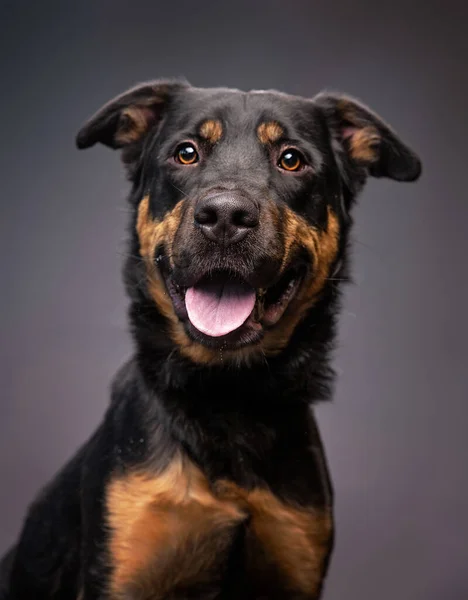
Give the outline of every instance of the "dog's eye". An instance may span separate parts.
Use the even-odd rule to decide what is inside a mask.
[[[301,169],[304,164],[304,160],[301,154],[297,150],[293,149],[286,149],[281,155],[278,164],[279,167],[287,171],[297,171]]]
[[[179,146],[176,151],[175,155],[175,159],[180,163],[184,165],[190,165],[196,163],[199,159],[198,153],[194,145],[190,143],[184,143]]]

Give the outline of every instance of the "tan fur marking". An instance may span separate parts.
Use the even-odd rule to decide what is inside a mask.
[[[219,120],[206,120],[201,126],[200,131],[200,135],[206,140],[212,144],[218,143],[221,138],[223,133],[223,129],[222,124]]]
[[[306,221],[287,208],[284,215],[285,254],[283,259],[282,270],[284,270],[290,262],[292,253],[295,247],[299,246],[306,249],[313,262],[313,270],[312,277],[302,283],[298,295],[294,298],[278,324],[271,330],[266,333],[262,342],[262,347],[265,355],[274,355],[279,353],[287,344],[295,328],[315,302],[325,283],[337,254],[339,241],[339,220],[329,207],[327,230],[319,231],[310,225]]]
[[[380,142],[380,137],[376,129],[372,127],[366,127],[357,130],[350,136],[350,150],[351,156],[354,160],[365,163],[371,163],[378,160],[378,146]]]
[[[170,213],[167,214],[162,221],[153,220],[150,213],[149,204],[149,198],[147,195],[140,203],[138,211],[137,222],[136,226],[140,244],[140,254],[145,259],[148,277],[148,284],[150,292],[158,307],[166,318],[175,325],[180,324],[174,312],[171,300],[167,292],[163,279],[159,270],[155,264],[155,251],[158,246],[163,244],[169,256],[172,254],[171,247],[171,242],[179,225],[183,206],[183,201],[179,202]]]
[[[266,122],[260,124],[257,129],[257,135],[261,143],[266,144],[271,144],[279,140],[284,134],[284,130],[278,123],[274,122]]]
[[[333,524],[331,515],[329,511],[298,508],[286,505],[266,490],[255,490],[249,497],[249,506],[252,512],[252,530],[253,534],[264,548],[267,555],[273,558],[278,568],[291,588],[314,597],[318,592],[322,584],[325,560],[329,551],[329,547]]]
[[[131,106],[122,111],[121,116],[127,118],[125,127],[118,130],[115,137],[116,140],[119,144],[124,145],[138,141],[148,130],[153,118],[153,113],[149,108],[143,107]]]
[[[245,519],[245,514],[239,505],[217,499],[211,492],[206,478],[194,464],[178,454],[161,474],[153,476],[146,473],[132,472],[111,482],[107,491],[107,508],[110,537],[109,553],[113,569],[110,584],[111,597],[116,599],[132,597],[128,591],[135,588],[144,590],[144,597],[150,597],[155,600],[165,598],[168,593],[182,583],[197,582],[204,577],[214,577],[212,567],[216,565],[229,546],[233,529]]]
[[[376,128],[370,125],[365,126],[357,116],[352,104],[345,100],[341,100],[338,104],[338,109],[344,122],[351,123],[353,131],[349,138],[350,150],[350,154],[353,159],[359,162],[366,163],[372,163],[379,159],[379,145],[381,141],[381,137]]]
[[[245,501],[250,518],[247,539],[248,568],[258,577],[263,568],[263,555],[269,561],[273,560],[282,576],[282,580],[291,591],[309,594],[312,599],[319,590],[324,576],[325,560],[329,552],[333,528],[333,517],[330,509],[305,508],[287,504],[275,496],[267,488],[257,488],[251,491],[244,490],[232,483],[223,481],[218,483],[217,488],[220,497],[235,501]],[[263,548],[262,553],[257,552],[259,545]]]
[[[138,596],[161,600],[180,586],[196,585],[220,576],[223,564],[229,554],[235,529],[249,518],[246,541],[247,567],[256,579],[261,571],[267,572],[264,556],[270,565],[272,560],[280,575],[280,583],[293,592],[314,595],[320,587],[323,577],[325,559],[328,554],[333,525],[331,512],[327,510],[301,507],[288,504],[274,496],[268,489],[260,488],[248,491],[228,482],[220,482],[212,489],[201,471],[183,455],[177,454],[163,472],[156,475],[135,471],[116,478],[109,484],[106,497],[107,521],[110,533],[109,553],[112,569],[109,591],[115,600],[133,597],[132,591],[138,590]]]

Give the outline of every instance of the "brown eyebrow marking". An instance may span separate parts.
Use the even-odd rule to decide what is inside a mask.
[[[223,133],[223,129],[222,124],[219,120],[206,120],[201,126],[199,132],[201,137],[213,144],[217,143],[221,138]]]
[[[277,123],[272,121],[273,122],[265,122],[260,124],[257,129],[257,135],[260,141],[264,144],[269,144],[273,143],[277,141],[284,135],[284,131],[282,127]]]

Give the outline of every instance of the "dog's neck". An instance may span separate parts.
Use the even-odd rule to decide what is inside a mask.
[[[321,301],[313,308],[292,338],[288,346],[281,355],[243,366],[226,365],[209,367],[197,365],[184,358],[173,348],[167,348],[167,336],[148,334],[148,314],[142,317],[137,305],[132,308],[131,317],[137,349],[135,361],[142,392],[146,399],[145,410],[153,412],[175,440],[184,440],[184,448],[196,461],[205,465],[231,462],[245,470],[245,462],[257,460],[254,455],[260,447],[265,453],[276,440],[284,440],[291,431],[303,432],[311,404],[329,398],[333,373],[328,363],[334,337],[337,291],[334,281]]]

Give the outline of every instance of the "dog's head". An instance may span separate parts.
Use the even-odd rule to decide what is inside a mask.
[[[244,92],[228,89],[197,89],[183,82],[159,82],[140,85],[108,103],[83,127],[76,138],[79,149],[101,143],[120,150],[134,188],[130,197],[135,210],[133,224],[134,252],[141,260],[131,256],[134,286],[143,286],[141,297],[152,302],[169,326],[168,335],[181,353],[199,364],[282,353],[299,323],[323,295],[328,284],[340,275],[352,202],[368,176],[385,177],[400,181],[417,180],[421,170],[419,159],[378,116],[350,97],[323,93],[312,100],[275,92]]]

